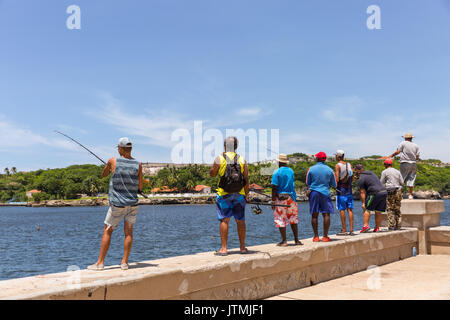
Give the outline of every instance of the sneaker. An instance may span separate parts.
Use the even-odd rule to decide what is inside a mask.
[[[349,236],[353,236],[356,234],[352,231],[351,231],[349,232],[348,233]]]
[[[320,240],[320,238],[318,237],[314,237],[312,241],[315,242],[319,242]]]
[[[415,198],[411,195],[409,195],[408,198],[410,200],[414,199]]]
[[[324,242],[328,242],[333,241],[328,237],[322,237],[322,240],[320,241]]]
[[[380,232],[379,228],[375,228],[374,227],[373,232]]]
[[[365,233],[369,231],[370,229],[370,227],[368,226],[364,226],[360,232],[361,233]]]
[[[88,270],[96,271],[100,271],[104,269],[104,265],[102,264],[94,264],[87,267]]]
[[[129,267],[127,263],[122,263],[120,266],[121,269],[124,270],[128,270]]]

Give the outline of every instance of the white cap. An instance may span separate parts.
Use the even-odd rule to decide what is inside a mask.
[[[132,147],[132,144],[128,137],[123,137],[119,139],[118,146],[121,147]]]
[[[342,156],[346,153],[342,150],[337,150],[335,154],[335,155],[340,156]]]

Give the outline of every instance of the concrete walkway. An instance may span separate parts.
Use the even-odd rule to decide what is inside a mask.
[[[268,300],[443,300],[450,300],[450,255],[418,255],[418,256],[395,262],[340,278],[328,281],[309,287],[289,292],[267,299]]]

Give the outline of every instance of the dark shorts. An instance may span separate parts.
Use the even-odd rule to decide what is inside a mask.
[[[368,195],[365,202],[366,210],[370,211],[374,211],[385,212],[386,210],[387,196],[387,192],[383,192],[385,193],[380,193],[373,195]]]
[[[334,213],[334,208],[333,203],[331,199],[331,196],[323,195],[322,193],[312,190],[309,196],[309,198],[310,214],[317,213]]]
[[[237,193],[228,194],[223,196],[216,196],[217,217],[219,221],[220,220],[233,216],[236,220],[240,220],[245,221],[245,210],[246,202],[245,197],[241,194]]]

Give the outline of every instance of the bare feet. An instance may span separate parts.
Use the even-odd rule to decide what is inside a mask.
[[[247,254],[248,253],[248,249],[246,248],[242,248],[244,249],[240,249],[241,254]]]
[[[295,243],[295,245],[303,245],[303,243],[299,240],[298,239]]]
[[[285,241],[282,241],[276,245],[278,246],[282,246],[283,247],[288,246],[287,242]]]

